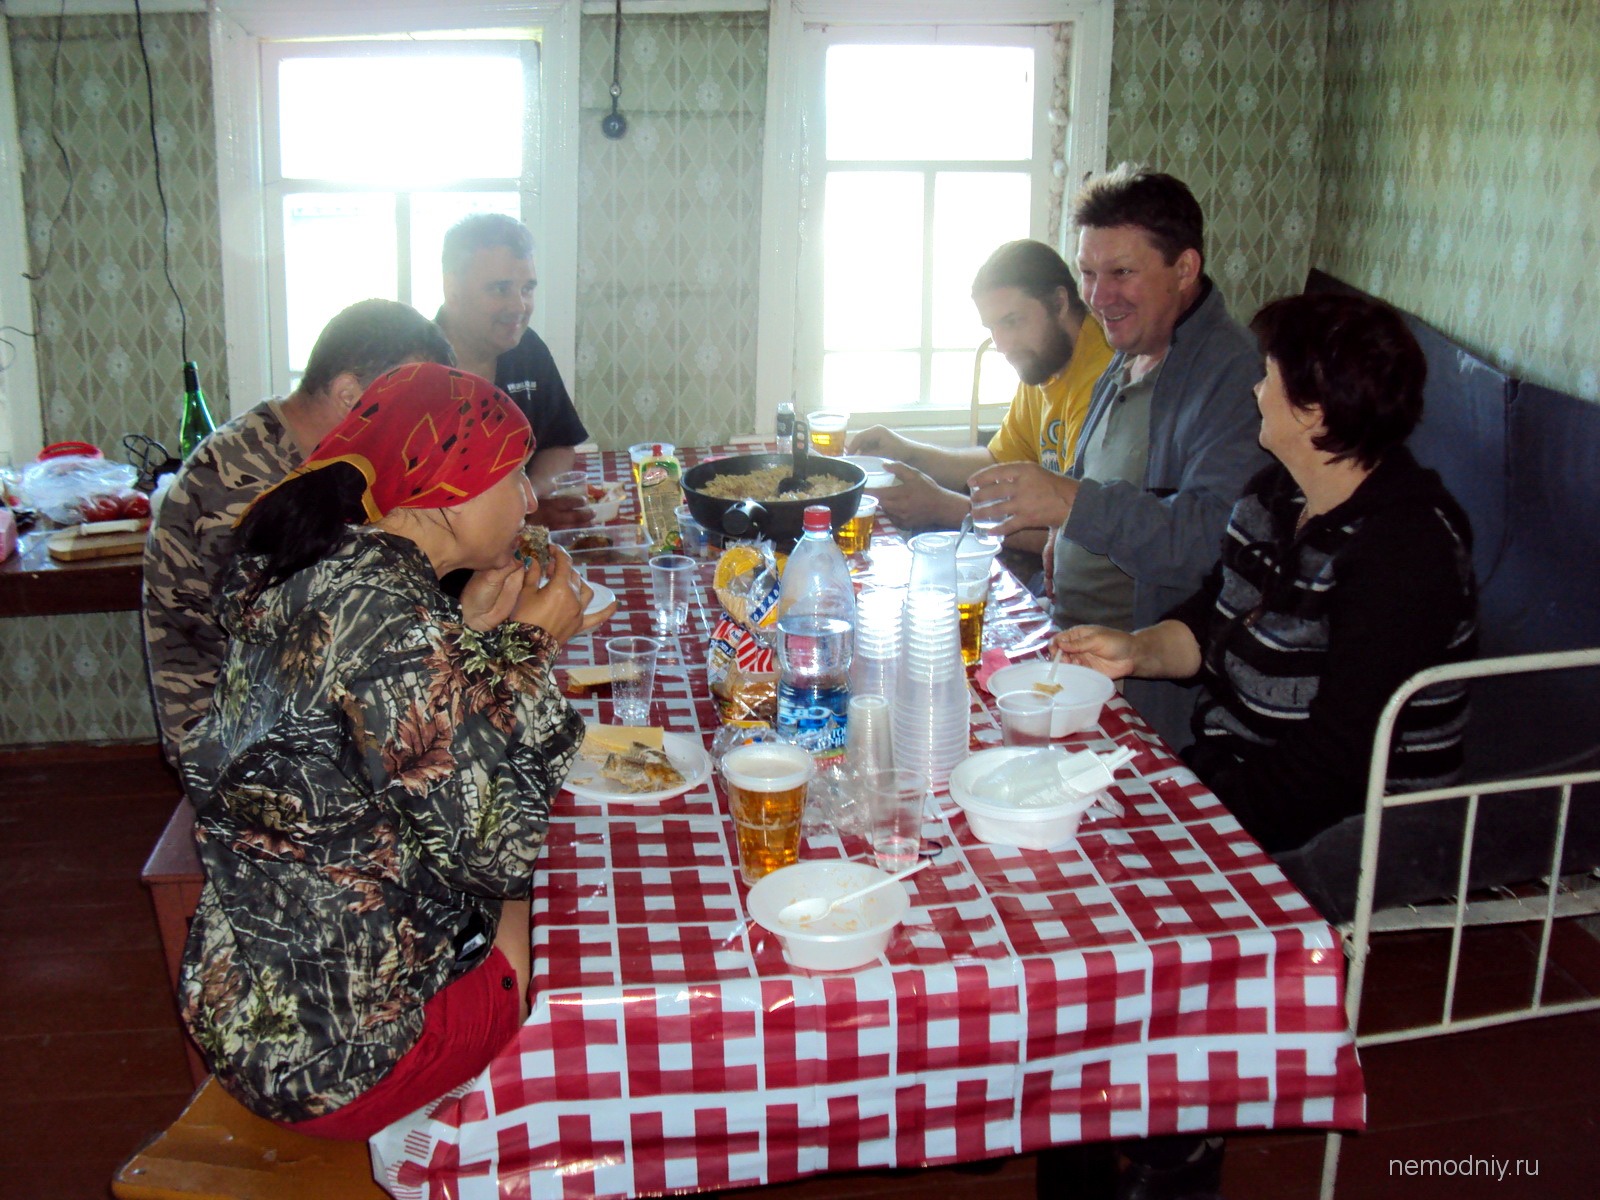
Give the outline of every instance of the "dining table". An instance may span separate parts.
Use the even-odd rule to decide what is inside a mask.
[[[519,1032],[480,1075],[371,1139],[376,1178],[399,1200],[570,1200],[710,1191],[775,1183],[817,1173],[948,1164],[1026,1153],[1061,1144],[1208,1131],[1363,1127],[1364,1078],[1342,1004],[1345,964],[1338,937],[1209,790],[1119,694],[1088,729],[1057,740],[1068,749],[1133,751],[1109,791],[1122,813],[1088,820],[1067,844],[1040,851],[980,842],[945,795],[930,798],[921,834],[938,858],[905,883],[912,905],[881,957],[854,971],[813,972],[789,966],[775,937],[750,921],[725,794],[714,769],[680,794],[647,803],[560,792],[533,888],[532,1012]],[[699,570],[686,630],[664,640],[651,723],[708,748],[721,723],[706,670],[706,645],[720,614],[708,558]],[[656,632],[647,565],[620,554],[581,570],[617,595],[618,611],[602,628],[568,642],[557,669],[603,663],[606,637]],[[1017,662],[1044,654],[1049,617],[1014,576],[995,565],[983,646]],[[904,539],[881,516],[870,551],[851,558],[858,586],[904,584],[911,559]],[[809,813],[802,859],[872,859],[866,840]],[[971,751],[1001,744],[993,697],[969,677]],[[606,451],[579,460],[593,482],[628,478],[628,456]],[[603,689],[572,701],[590,723],[615,723]],[[686,463],[751,448],[733,445],[678,452]]]

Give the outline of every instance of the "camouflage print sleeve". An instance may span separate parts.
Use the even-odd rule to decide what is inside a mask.
[[[452,887],[485,897],[519,897],[529,894],[534,863],[543,845],[551,800],[562,783],[582,737],[582,719],[556,688],[549,668],[559,648],[542,629],[509,622],[491,635],[479,635],[458,622],[431,620],[426,627],[426,647],[351,681],[351,698],[360,714],[366,760],[375,790],[387,792],[391,804],[406,816],[406,834],[435,874]]]
[[[296,459],[286,432],[268,405],[260,405],[225,425],[198,447],[173,480],[154,518],[144,553],[143,619],[150,684],[164,753],[176,764],[178,741],[206,714],[227,640],[213,612],[213,592],[230,559],[232,528],[252,499],[292,470]]]

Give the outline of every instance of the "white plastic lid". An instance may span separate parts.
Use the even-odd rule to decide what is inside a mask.
[[[815,764],[810,754],[800,747],[784,743],[753,743],[733,748],[722,759],[722,771],[728,783],[748,790],[779,791],[791,789],[807,782],[815,773]]]
[[[825,532],[831,530],[831,511],[826,505],[808,505],[804,510],[804,530],[808,532],[817,531]]]

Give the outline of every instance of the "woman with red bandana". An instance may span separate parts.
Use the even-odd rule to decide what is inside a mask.
[[[230,642],[209,715],[184,738],[180,755],[206,881],[185,953],[179,995],[185,1021],[221,1085],[254,1112],[313,1135],[361,1140],[474,1076],[515,1033],[527,1010],[531,874],[547,829],[549,805],[582,739],[583,723],[554,686],[550,668],[563,642],[611,613],[582,614],[591,594],[556,547],[549,568],[518,563],[514,544],[534,501],[522,468],[535,447],[526,418],[505,395],[481,378],[435,364],[409,364],[381,376],[299,470],[255,502],[240,523],[235,561],[219,592],[219,612]],[[464,567],[472,574],[458,602],[438,587],[441,576]]]

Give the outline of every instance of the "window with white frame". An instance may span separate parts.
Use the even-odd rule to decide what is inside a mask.
[[[916,409],[931,418],[968,412],[975,351],[986,335],[970,299],[970,280],[987,256],[1004,241],[1043,234],[1047,198],[1049,55],[1048,43],[1032,30],[968,29],[959,30],[817,31],[824,43],[821,116],[820,195],[814,188],[808,203],[821,211],[812,272],[820,275],[820,318],[811,324],[820,360],[820,403],[878,420],[888,411]],[[1015,391],[1016,375],[1000,357],[986,360],[982,377],[985,402],[1002,407]]]
[[[1027,236],[1054,243],[1051,222],[1057,187],[1105,168],[1113,0],[773,0],[757,360],[757,428],[765,428],[778,404],[794,397],[803,412],[825,406],[850,410],[852,429],[878,421],[938,442],[963,442],[972,418],[975,358],[986,336],[970,299],[971,279],[987,256],[1006,240]],[[1000,355],[982,357],[980,424],[998,423],[1015,389],[1016,377]]]
[[[444,231],[472,211],[497,211],[520,217],[532,143],[528,118],[537,84],[538,43],[527,40],[375,41],[262,44],[264,211],[269,277],[273,385],[280,392],[294,387],[320,329],[343,307],[367,297],[398,299],[431,316],[442,302],[439,251]]]

